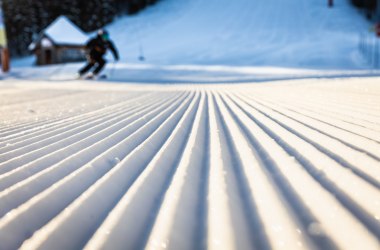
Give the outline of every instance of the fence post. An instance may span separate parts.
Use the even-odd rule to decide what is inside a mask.
[[[368,40],[368,36],[366,33],[364,38],[365,44],[365,55],[368,61],[368,45],[369,47]]]
[[[359,44],[361,53],[364,55],[364,34],[362,31],[359,35]]]
[[[9,51],[7,47],[1,49],[1,57],[2,71],[5,72],[9,72],[10,68],[10,60]]]
[[[376,53],[375,67],[376,69],[380,68],[380,51],[379,44],[380,46],[379,39],[376,39],[375,43]]]
[[[10,57],[9,50],[7,46],[6,31],[5,27],[5,23],[3,19],[2,0],[0,0],[0,47],[1,67],[3,71],[4,72],[8,72],[10,68]]]

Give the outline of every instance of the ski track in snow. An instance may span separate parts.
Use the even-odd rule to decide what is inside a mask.
[[[196,0],[188,1],[166,0],[138,15],[122,18],[107,27],[120,51],[121,63],[110,63],[105,71],[109,75],[108,82],[71,81],[82,63],[43,67],[16,68],[0,83],[0,250],[31,249],[252,249],[258,250],[281,249],[351,249],[380,250],[380,98],[379,71],[366,64],[359,51],[358,36],[371,25],[344,0],[336,0],[334,8],[326,8],[326,2],[318,0],[299,1],[257,0]],[[143,55],[149,64],[137,60]]]
[[[345,79],[296,80],[262,84],[218,85],[123,85],[95,83],[91,84],[60,85],[17,83],[11,88],[1,85],[0,169],[0,249],[167,249],[380,249],[380,88],[375,77],[364,81]]]

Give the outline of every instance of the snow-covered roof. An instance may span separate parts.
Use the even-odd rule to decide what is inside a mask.
[[[73,23],[65,16],[60,16],[42,32],[47,36],[56,44],[74,45],[78,45],[85,44],[89,37],[77,26]]]

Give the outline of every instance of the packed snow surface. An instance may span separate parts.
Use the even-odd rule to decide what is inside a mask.
[[[107,82],[75,80],[75,73],[84,64],[71,64],[43,67],[16,67],[0,84],[0,250],[29,249],[270,249],[380,250],[380,79],[359,54],[358,35],[370,25],[344,0],[335,0],[334,8],[327,8],[327,0],[195,0],[189,1],[163,0],[135,17],[121,18],[108,28],[121,53],[121,62],[108,64],[104,72],[108,77]],[[19,66],[30,64],[30,58],[16,62]]]
[[[212,85],[144,85],[77,82],[61,82],[55,85],[48,82],[6,82],[0,85],[1,102],[0,113],[0,249],[139,249],[143,248],[174,249],[380,249],[380,91],[379,78],[362,79],[296,80],[260,84]]]

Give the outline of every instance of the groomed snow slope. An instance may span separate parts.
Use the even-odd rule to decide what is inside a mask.
[[[71,64],[47,67],[14,69],[0,84],[0,250],[29,249],[254,249],[260,250],[279,249],[351,249],[380,250],[380,79],[362,77],[375,73],[366,67],[358,52],[358,34],[369,27],[344,0],[335,0],[335,8],[328,10],[326,0],[194,0],[190,1],[165,0],[135,17],[123,18],[108,27],[121,52],[121,64],[109,64],[105,72],[118,84],[103,82],[69,81],[81,65]],[[140,45],[144,51],[147,63],[136,64]],[[269,82],[275,79],[292,79],[287,81]]]
[[[369,33],[370,24],[350,5],[348,0],[334,0],[334,8],[327,8],[327,0],[289,0],[285,1],[275,0],[193,0],[189,1],[171,0],[162,0],[136,16],[122,17],[107,27],[121,55],[121,60],[114,65],[112,55],[108,55],[109,62],[105,72],[109,75],[109,79],[121,82],[176,83],[207,83],[246,82],[307,77],[367,75],[379,74],[379,70],[375,72],[359,51],[360,34]],[[13,61],[12,73],[7,76],[20,79],[49,80],[73,79],[83,63],[34,68],[30,69],[33,58]],[[145,61],[138,61],[143,54]]]
[[[165,0],[134,17],[124,17],[108,27],[111,34],[122,54],[122,60],[131,63],[136,63],[141,47],[148,62],[152,64],[185,64],[259,66],[268,66],[306,68],[341,69],[366,68],[365,62],[359,52],[359,35],[363,32],[368,32],[370,25],[347,0],[334,0],[335,8],[327,8],[327,0],[289,0],[285,1],[275,0],[196,0],[189,1],[170,0]]]
[[[111,85],[107,83],[63,82],[59,84],[20,82],[5,82],[0,85],[1,102],[0,113],[0,249],[128,249],[150,248],[155,249],[369,249],[378,250],[380,246],[380,93],[379,78],[303,80],[241,85]]]

